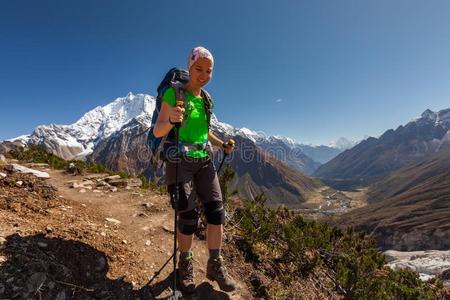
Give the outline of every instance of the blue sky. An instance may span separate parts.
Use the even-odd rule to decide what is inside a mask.
[[[187,53],[193,46],[202,45],[210,49],[216,60],[213,78],[207,88],[214,97],[219,119],[232,125],[291,137],[305,143],[326,144],[342,136],[357,140],[367,135],[376,136],[411,120],[428,108],[435,110],[450,108],[450,1],[382,0],[302,1],[298,0],[258,1],[148,1],[0,1],[0,140],[31,132],[39,124],[69,124],[75,122],[82,114],[98,105],[104,105],[129,92],[155,95],[156,87],[166,71],[173,66],[185,66]]]

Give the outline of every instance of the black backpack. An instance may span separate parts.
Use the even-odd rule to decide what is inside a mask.
[[[174,131],[173,129],[165,136],[159,138],[154,136],[153,131],[158,118],[162,103],[162,98],[167,89],[171,87],[174,89],[176,96],[176,101],[181,101],[185,102],[185,93],[186,91],[185,86],[189,81],[189,75],[188,71],[177,68],[171,68],[166,74],[164,78],[159,85],[157,89],[157,95],[155,108],[152,117],[151,126],[148,133],[147,141],[152,153],[152,163],[158,167],[162,166],[165,159],[167,148],[174,145],[175,137]],[[203,88],[201,91],[201,95],[204,100],[205,109],[207,120],[208,130],[210,127],[210,123],[212,111],[212,98]]]

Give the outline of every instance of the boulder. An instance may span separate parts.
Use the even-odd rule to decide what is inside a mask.
[[[45,172],[39,171],[34,169],[28,168],[24,166],[17,164],[12,164],[8,166],[8,170],[12,172],[21,173],[29,173],[39,178],[50,178],[49,174]]]

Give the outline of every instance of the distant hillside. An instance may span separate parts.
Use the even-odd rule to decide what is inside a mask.
[[[356,229],[374,233],[377,239],[378,245],[384,249],[393,249],[405,251],[414,250],[439,249],[444,250],[450,249],[450,150],[447,149],[425,160],[408,167],[402,168],[383,180],[373,185],[369,191],[369,199],[370,205],[344,214],[337,222],[342,225],[354,225]]]

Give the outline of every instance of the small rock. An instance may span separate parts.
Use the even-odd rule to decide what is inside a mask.
[[[109,183],[109,181],[119,179],[120,179],[122,178],[118,175],[111,175],[113,176],[109,176],[103,179],[105,180],[105,181]]]
[[[118,188],[116,187],[111,187],[110,190],[112,192],[117,192]]]
[[[59,292],[56,297],[55,300],[66,300],[67,298],[65,291],[64,290],[60,292]]]
[[[123,245],[124,244],[127,244],[128,243],[127,240],[122,240]]]
[[[38,242],[37,245],[41,248],[47,248],[48,246],[48,244],[44,242]]]
[[[81,204],[81,206],[86,207],[88,206],[85,204]]]
[[[7,161],[4,155],[0,154],[0,164],[4,164],[8,162]]]
[[[47,284],[47,285],[50,290],[54,289],[56,285],[55,282],[51,281]]]
[[[107,234],[105,232],[101,232],[100,235],[105,237]]]
[[[46,228],[47,233],[51,233],[53,230],[53,229],[49,224]]]
[[[0,172],[0,179],[2,179],[8,176],[7,175],[7,174]]]
[[[117,224],[121,224],[121,221],[118,220],[113,218],[106,218],[106,221]]]
[[[89,180],[83,179],[84,180],[80,183],[85,186],[92,185],[96,184],[94,182],[94,181],[87,179]]]
[[[94,188],[93,193],[102,193],[102,191],[100,190],[95,189]]]
[[[84,189],[80,189],[79,192],[80,193],[86,193],[86,189],[82,188]]]
[[[69,185],[70,188],[80,188],[84,186],[78,182],[70,182]]]
[[[109,176],[109,174],[105,173],[96,173],[92,174],[84,176],[85,179],[88,180],[97,179],[95,180],[102,179],[103,179]]]
[[[169,228],[168,227],[164,225],[163,227],[162,225],[162,229],[167,232],[172,233],[174,233],[173,229]]]
[[[96,187],[110,187],[110,185],[106,182],[102,180],[98,181],[97,182]]]
[[[23,181],[18,181],[14,184],[18,187],[21,187],[23,185]]]
[[[145,243],[146,246],[150,246],[151,245],[151,241],[149,240],[148,239]]]
[[[7,241],[4,237],[0,237],[0,245],[2,245]]]
[[[145,208],[149,209],[153,207],[154,206],[153,203],[149,202],[148,203],[144,203],[142,204]]]

